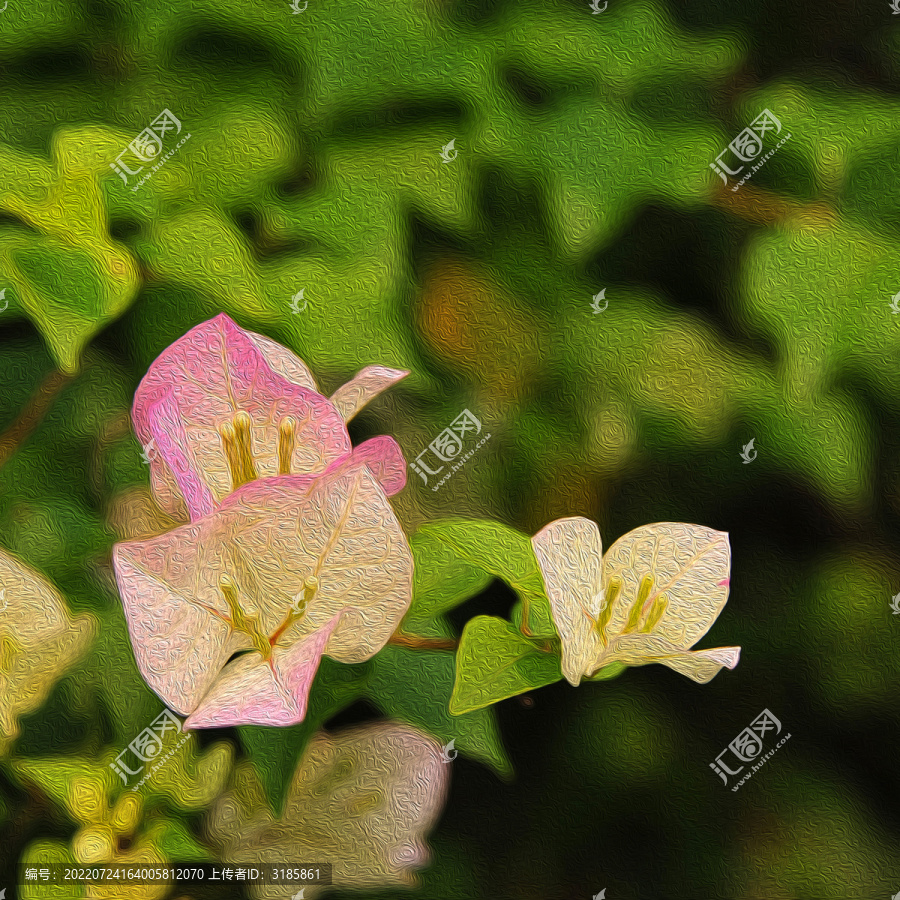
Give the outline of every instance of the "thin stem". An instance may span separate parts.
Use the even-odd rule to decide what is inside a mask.
[[[719,183],[718,189],[712,198],[712,205],[754,224],[770,225],[789,220],[814,228],[829,228],[834,222],[837,214],[827,204],[820,202],[806,202],[778,195],[769,191],[746,184],[736,192]]]
[[[529,638],[533,636],[529,626],[530,616],[530,600],[524,596],[522,598],[522,609],[521,632],[524,636]]]
[[[23,444],[40,423],[63,388],[73,380],[74,376],[66,375],[55,369],[45,377],[38,389],[32,396],[18,417],[0,437],[0,468],[6,464],[21,444]]]
[[[405,647],[409,649],[434,650],[455,650],[458,646],[458,641],[450,639],[439,639],[431,638],[415,635],[410,635],[397,632],[389,639],[388,643],[391,644]]]

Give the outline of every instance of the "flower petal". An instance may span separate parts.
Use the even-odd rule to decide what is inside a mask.
[[[321,629],[280,652],[277,648],[267,664],[257,652],[246,653],[227,665],[194,712],[184,723],[184,730],[206,727],[225,727],[246,724],[284,726],[301,722],[305,717],[309,691],[318,668],[324,648],[340,618],[339,613]]]
[[[446,799],[450,766],[443,764],[437,742],[410,726],[385,721],[341,731],[332,736],[322,731],[312,738],[293,777],[281,819],[272,818],[256,774],[246,767],[235,779],[235,787],[220,799],[211,812],[209,826],[226,858],[240,864],[321,858],[333,860],[333,881],[336,889],[361,890],[414,885],[413,870],[427,863],[428,853],[425,836],[434,825]],[[271,886],[261,888],[258,896],[274,900],[292,891]]]
[[[406,466],[402,451],[396,441],[387,435],[367,440],[355,448],[352,452],[330,464],[324,473],[311,475],[293,475],[275,476],[266,480],[267,489],[288,490],[301,493],[309,490],[317,478],[342,472],[352,471],[365,465],[386,495],[392,496],[402,490],[406,483]],[[227,509],[247,498],[258,496],[258,487],[254,481],[229,494],[219,505],[219,509]]]
[[[741,647],[724,647],[699,651],[689,651],[671,656],[659,661],[667,666],[699,683],[708,683],[724,666],[733,671],[739,660]]]
[[[193,469],[218,503],[233,489],[232,479],[219,429],[240,411],[250,414],[254,460],[259,478],[277,474],[279,424],[290,415],[297,423],[290,472],[297,474],[320,472],[350,450],[350,441],[340,414],[325,397],[288,379],[269,364],[257,337],[251,336],[223,314],[192,329],[168,348],[155,361],[136,391],[133,413],[136,434],[146,447],[153,438],[160,453],[151,461],[151,468],[165,466],[174,470],[178,462],[170,458],[162,436],[175,419],[182,424],[184,437],[175,439]],[[176,514],[169,498],[159,497],[169,514]],[[203,504],[191,512],[194,519],[205,513]],[[286,357],[279,358],[276,365],[285,370]]]
[[[366,465],[387,496],[392,496],[405,488],[407,477],[407,466],[401,448],[394,438],[387,436],[379,436],[370,439],[355,447],[349,457],[331,464],[326,474],[351,466]]]
[[[352,419],[362,408],[383,391],[410,374],[408,370],[397,370],[381,366],[368,366],[362,370],[352,379],[337,390],[330,398],[346,422]]]
[[[622,586],[607,629],[611,637],[621,633],[626,624],[631,609],[637,598],[641,579],[649,574],[653,579],[653,585],[643,608],[648,611],[656,598],[665,593],[669,603],[653,633],[681,649],[689,649],[708,631],[727,601],[730,566],[730,547],[727,533],[692,524],[664,522],[640,527],[620,538],[606,553],[603,563],[603,584],[607,586],[612,578],[622,579]]]
[[[53,685],[74,662],[84,654],[96,632],[92,617],[88,615],[72,617],[63,596],[36,571],[5,551],[0,550],[0,756],[4,755],[19,733],[18,718],[34,711],[45,701]]]
[[[409,606],[412,588],[412,559],[408,544],[385,495],[374,478],[363,455],[326,476],[282,476],[252,482],[233,494],[211,515],[150,540],[116,545],[113,560],[138,665],[146,681],[169,706],[184,716],[195,711],[234,652],[253,647],[249,635],[230,626],[231,613],[220,585],[227,574],[247,615],[257,616],[262,635],[273,636],[284,623],[293,604],[315,582],[315,590],[302,619],[295,620],[279,637],[278,647],[284,648],[326,627],[336,614],[347,610],[329,638],[325,652],[342,662],[364,662],[384,646]]]
[[[609,660],[632,666],[661,663],[699,683],[707,683],[724,667],[734,669],[739,660],[741,647],[724,647],[698,651],[684,651],[664,639],[654,635],[638,635],[625,636],[618,640]]]
[[[327,645],[326,654],[342,662],[363,662],[381,649],[393,633],[411,601],[413,563],[409,545],[385,495],[365,463],[351,462],[328,475],[310,479],[285,476],[253,482],[234,494],[215,515],[222,538],[240,546],[245,557],[252,562],[260,585],[257,603],[267,634],[279,625],[293,600],[311,577],[319,582],[304,618],[293,624],[283,635],[287,643],[323,627],[339,611],[347,609]]]
[[[193,457],[192,448],[182,421],[179,407],[174,391],[170,389],[148,408],[147,417],[158,453],[158,465],[151,464],[151,470],[161,482],[167,478],[164,473],[170,473],[186,506],[191,519],[195,520],[212,512],[216,506],[212,492],[200,475],[200,468]]]
[[[603,648],[589,615],[596,618],[602,603],[600,584],[602,542],[597,525],[591,520],[579,516],[553,521],[532,538],[532,544],[542,572],[555,624],[562,641],[562,672],[571,685],[577,686]]]
[[[245,334],[260,351],[272,369],[289,381],[314,392],[320,393],[316,383],[310,371],[303,361],[290,350],[277,342],[263,335],[246,330]]]
[[[218,579],[223,569],[205,565],[200,550],[209,534],[214,516],[199,523],[187,525],[150,540],[121,543],[114,547],[113,563],[138,667],[146,682],[170,708],[182,715],[188,715],[207,692],[221,669],[234,652],[251,647],[250,638],[232,631],[228,624],[209,610],[216,609],[227,615],[227,608],[218,590]]]

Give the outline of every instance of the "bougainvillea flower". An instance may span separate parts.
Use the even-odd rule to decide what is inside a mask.
[[[245,762],[235,769],[232,788],[219,799],[209,815],[209,833],[226,858],[238,864],[322,858],[333,860],[333,884],[336,889],[374,890],[392,886],[415,887],[414,870],[427,863],[429,853],[424,838],[445,806],[450,767],[443,763],[439,744],[413,727],[393,722],[379,722],[341,731],[333,736],[321,732],[311,739],[293,776],[282,816],[275,820],[253,766]],[[284,886],[256,885],[250,889],[259,900],[278,900],[294,892]],[[332,888],[307,884],[304,896],[310,900]]]
[[[343,663],[360,663],[377,653],[393,634],[411,602],[413,564],[409,546],[376,475],[390,485],[398,476],[390,466],[373,467],[365,444],[321,475],[285,475],[254,481],[233,492],[208,516],[150,540],[121,543],[114,548],[113,561],[137,662],[143,677],[170,708],[188,717],[184,728],[250,724],[289,725],[305,717],[308,692],[323,652]]]
[[[351,446],[345,423],[376,395],[409,373],[405,371],[369,366],[337,391],[330,400],[320,394],[307,367],[296,355],[268,338],[242,329],[223,314],[199,325],[169,346],[153,363],[136,391],[133,412],[134,429],[148,457],[153,491],[161,507],[180,521],[197,519],[208,514],[232,491],[252,480],[279,475],[320,473],[349,454]]]
[[[697,651],[689,650],[707,632],[726,604],[729,589],[730,549],[727,533],[687,523],[660,523],[640,527],[623,536],[603,555],[601,538],[596,523],[581,516],[556,520],[533,537],[532,542],[544,579],[554,621],[562,643],[562,672],[573,686],[612,662],[632,666],[661,663],[698,682],[707,683],[725,666],[732,670],[739,660],[739,646]]]
[[[95,632],[92,616],[86,615],[71,618],[65,601],[58,591],[38,573],[5,551],[0,550],[0,756],[5,753],[19,733],[18,718],[37,709],[48,696],[53,685],[87,649]]]

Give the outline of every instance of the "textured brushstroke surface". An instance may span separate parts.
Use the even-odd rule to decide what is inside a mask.
[[[572,685],[608,664],[640,665],[660,661],[699,682],[708,682],[724,666],[733,669],[738,663],[740,647],[686,653],[710,628],[727,602],[731,555],[727,534],[687,523],[658,523],[638,528],[616,541],[604,555],[597,524],[582,518],[570,518],[551,523],[534,537],[533,544],[542,569],[553,614],[563,644],[563,672]]]
[[[117,545],[114,562],[139,667],[147,682],[180,714],[198,713],[196,721],[209,725],[264,723],[263,705],[277,711],[271,724],[301,721],[315,666],[323,652],[343,662],[362,662],[378,651],[392,634],[411,601],[412,563],[408,545],[386,498],[364,463],[310,480],[305,489],[281,483],[291,477],[267,479],[247,485],[212,515],[151,540]],[[265,658],[223,598],[222,577],[230,578],[257,620],[254,633],[271,642],[271,658]],[[303,616],[292,620],[292,611],[314,578],[317,585]],[[250,654],[228,662],[241,650]]]
[[[18,866],[227,859],[224,846],[198,826],[240,773],[258,781],[243,821],[297,833],[284,807],[307,747],[388,715],[455,749],[451,803],[433,821],[419,887],[399,890],[396,868],[378,890],[330,892],[337,899],[475,900],[594,897],[868,900],[899,892],[897,786],[900,558],[900,67],[900,19],[887,0],[863,4],[610,1],[595,15],[588,0],[313,0],[295,16],[288,0],[0,3],[0,549],[15,561],[0,570],[0,886],[27,900],[52,892],[16,882]],[[259,484],[295,498],[360,460],[389,502],[413,553],[412,600],[387,645],[359,663],[336,660],[317,648],[341,633],[340,602],[308,632],[298,618],[271,650],[291,700],[270,680],[253,585],[295,562],[247,535],[253,557],[230,556],[244,641],[212,677],[208,726],[176,734],[126,786],[110,766],[119,757],[140,768],[131,750],[166,703],[148,681],[112,563],[115,543],[148,543],[219,514],[250,518]],[[628,660],[580,678],[602,644],[583,611],[555,624],[530,536],[573,517],[595,523],[606,552],[649,523],[693,522],[729,537],[731,574],[669,602]],[[649,618],[662,580],[642,564],[651,539],[626,544],[614,572],[586,532],[559,549],[545,575],[597,619],[617,577],[616,626],[626,625],[646,576]],[[179,401],[179,368],[154,384],[153,361],[222,313],[236,326],[232,378],[247,408],[217,395],[227,369],[181,358],[197,382]],[[736,794],[709,765],[767,707],[794,737]],[[405,468],[467,408],[492,438],[435,493]],[[710,166],[768,108],[792,137],[739,189]],[[239,900],[241,887],[108,886],[71,891],[104,900]],[[112,165],[164,108],[182,123],[154,160],[125,183]],[[740,645],[741,663],[698,685],[670,654],[668,665],[636,665],[686,644],[714,619],[688,652],[714,670]],[[143,614],[148,636],[173,628],[162,657],[203,642],[169,618]],[[341,815],[324,791],[315,808],[338,864]],[[130,421],[141,380],[153,384],[156,432]],[[294,582],[279,611],[302,608],[306,587]],[[199,554],[189,541],[171,549],[169,567]],[[662,570],[674,574],[682,555],[659,544]],[[209,585],[211,609],[232,616],[219,584]],[[257,725],[258,718],[300,715],[295,724]]]
[[[260,788],[250,769],[236,769],[234,787],[222,797],[211,813],[207,828],[222,848],[223,856],[240,864],[261,861],[277,864],[285,860],[334,860],[333,878],[335,885],[358,890],[383,885],[412,886],[415,882],[415,872],[427,862],[429,855],[423,839],[435,822],[448,790],[449,768],[441,761],[440,746],[416,729],[387,721],[317,737],[312,740],[294,775],[283,816],[277,821],[260,809]],[[261,900],[285,896],[286,889],[266,886],[254,889],[253,895]],[[307,897],[319,897],[321,889],[306,887]]]

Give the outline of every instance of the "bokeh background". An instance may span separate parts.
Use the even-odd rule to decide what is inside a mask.
[[[629,670],[612,681],[573,688],[564,682],[497,706],[500,731],[516,776],[510,783],[463,755],[453,765],[450,795],[418,890],[374,892],[372,898],[574,900],[606,890],[608,900],[885,900],[900,889],[898,627],[889,603],[900,588],[900,322],[889,303],[900,287],[900,24],[889,3],[611,0],[601,15],[579,0],[311,0],[302,15],[278,0],[11,1],[0,16],[0,285],[9,304],[0,315],[0,544],[51,580],[75,615],[91,616],[98,634],[86,656],[57,678],[0,765],[0,884],[12,885],[16,863],[60,852],[86,824],[70,811],[102,753],[122,748],[160,709],[137,673],[109,563],[113,542],[163,529],[128,416],[134,390],[155,356],[188,329],[220,312],[295,349],[329,393],[368,363],[411,369],[410,377],[372,403],[350,426],[355,441],[392,433],[411,460],[466,407],[493,436],[437,493],[414,476],[393,503],[407,529],[448,516],[488,516],[531,534],[557,516],[593,517],[607,544],[642,523],[685,520],[729,532],[733,549],[731,600],[701,647],[741,645],[741,663],[702,687],[659,665]],[[234,729],[204,733],[201,752],[176,766],[117,850],[151,846],[172,858],[215,858],[200,824],[228,766],[245,752]],[[764,707],[773,711],[793,738],[736,794],[724,786],[708,765]],[[725,187],[708,164],[766,107],[793,137],[736,193]],[[166,107],[192,138],[136,193],[108,165]],[[450,615],[457,630],[476,613],[507,616],[515,595],[499,581]],[[381,712],[360,700],[332,725],[362,721]],[[752,438],[759,457],[744,465],[739,450]],[[604,288],[609,307],[595,315],[590,298]],[[295,316],[290,299],[302,288],[309,307]],[[443,164],[439,150],[452,139],[459,156]]]

